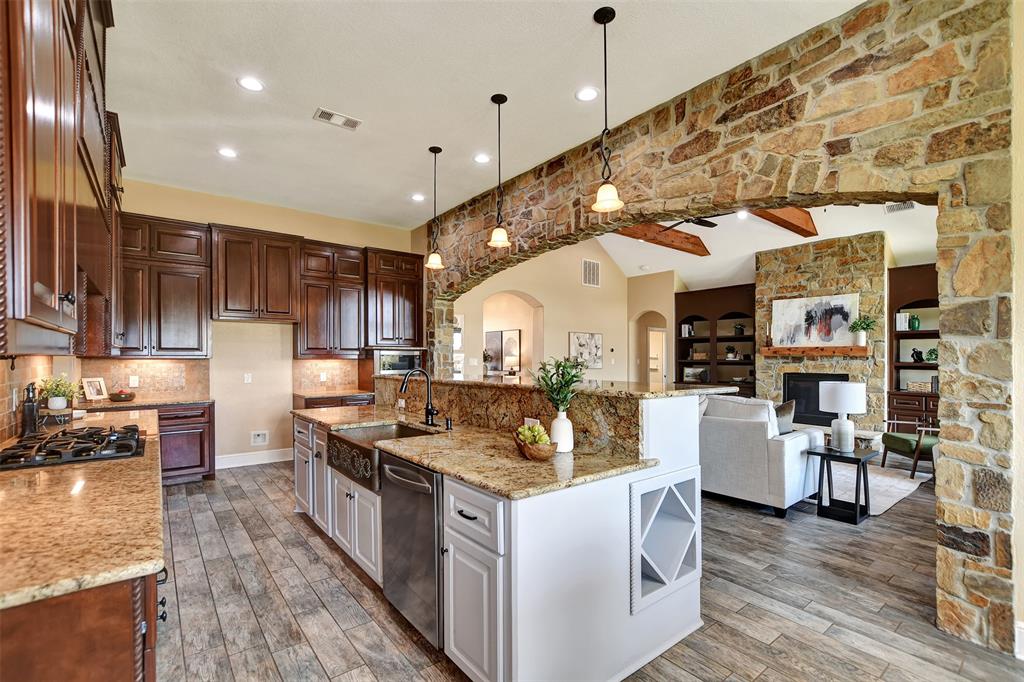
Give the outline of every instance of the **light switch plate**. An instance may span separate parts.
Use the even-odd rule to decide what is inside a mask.
[[[524,426],[536,426],[540,425],[540,421],[538,419],[525,417],[524,420]]]
[[[251,431],[251,445],[256,446],[263,446],[268,444],[269,440],[269,431]]]
[[[398,398],[396,402],[396,407],[400,410],[404,410],[406,406],[406,400],[403,398]]]
[[[252,373],[244,373],[243,376],[243,383],[247,384],[251,384],[253,376]]]
[[[136,375],[129,375],[128,380],[128,384],[129,388],[139,388],[139,377]]]
[[[320,372],[319,377],[319,381],[324,384],[327,380],[327,373],[325,372]]]

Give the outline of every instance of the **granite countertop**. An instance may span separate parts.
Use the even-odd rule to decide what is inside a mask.
[[[157,411],[143,409],[126,421],[124,412],[92,413],[68,427],[138,425],[147,436],[144,456],[32,468],[0,472],[0,609],[155,573],[163,568],[162,491]]]
[[[418,423],[417,417],[388,408],[373,406],[325,408],[292,411],[293,415],[334,431],[363,426],[372,426],[406,422],[424,429],[437,431],[434,435],[377,441],[375,446],[408,461],[506,498],[516,500],[657,466],[658,459],[640,459],[633,453],[610,450],[587,451],[579,448],[575,452],[558,454],[549,462],[536,462],[525,459],[519,452],[511,434],[472,426],[458,426],[450,433],[440,427],[433,429]]]
[[[78,400],[75,406],[78,409],[85,409],[91,412],[105,410],[143,409],[158,406],[167,406],[197,404],[209,404],[214,402],[209,396],[193,395],[184,395],[180,393],[173,394],[137,394],[133,400],[117,402],[108,399],[100,400]]]
[[[342,397],[356,395],[362,395],[373,394],[374,390],[364,390],[356,388],[350,388],[346,389],[311,389],[293,392],[293,396],[301,398],[321,398]]]
[[[692,383],[664,383],[590,380],[581,382],[576,389],[578,394],[629,397],[648,399],[687,395],[726,394],[738,392],[738,386],[700,384]],[[529,375],[519,375],[515,377],[497,375],[484,377],[453,379],[433,379],[434,385],[456,385],[498,387],[516,389],[540,390]],[[400,381],[405,377],[399,375],[386,375],[378,374],[373,378]],[[423,381],[422,375],[412,377],[412,381]]]

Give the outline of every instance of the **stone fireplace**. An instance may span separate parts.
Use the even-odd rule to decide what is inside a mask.
[[[864,382],[867,386],[867,413],[856,418],[857,427],[882,431],[885,415],[887,269],[890,264],[890,252],[883,231],[796,245],[756,254],[755,315],[758,347],[765,345],[773,300],[852,293],[859,293],[859,313],[874,317],[878,323],[875,330],[869,334],[869,357],[765,357],[759,354],[756,360],[757,396],[779,402],[785,399],[785,376],[796,373],[814,375],[839,375],[850,381]],[[829,425],[833,417],[829,416],[824,425]],[[815,392],[813,404],[817,405]]]

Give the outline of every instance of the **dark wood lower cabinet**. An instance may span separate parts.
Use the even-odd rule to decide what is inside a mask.
[[[215,474],[214,431],[214,405],[201,405],[177,406],[158,409],[159,421],[162,474],[165,484],[178,482],[183,479],[196,477],[213,478]]]
[[[371,405],[375,404],[375,394],[371,391],[364,393],[342,396],[309,397],[297,396],[293,396],[293,409],[307,409],[327,407],[339,407]]]
[[[6,609],[0,612],[0,679],[22,682],[60,680],[67,682],[106,680],[152,681],[156,679],[155,658],[158,610],[155,574],[70,593]]]

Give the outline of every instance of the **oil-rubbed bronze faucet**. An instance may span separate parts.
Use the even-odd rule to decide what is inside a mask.
[[[430,375],[423,368],[415,368],[406,373],[400,388],[400,393],[407,393],[408,385],[411,376],[417,373],[421,373],[425,377],[426,385],[426,393],[425,418],[422,423],[428,426],[437,426],[434,417],[440,413],[432,404],[432,383]]]

